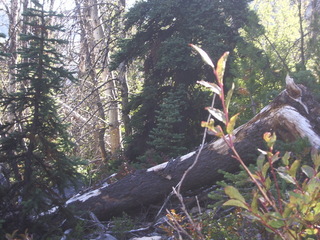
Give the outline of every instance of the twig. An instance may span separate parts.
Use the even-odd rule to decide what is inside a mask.
[[[202,140],[202,142],[198,151],[195,159],[193,163],[185,172],[181,178],[179,182],[176,186],[175,188],[177,189],[177,193],[180,194],[181,190],[181,187],[183,182],[187,175],[197,163],[199,159],[199,157],[203,149],[205,144],[205,140],[207,136],[207,128],[205,128]],[[214,94],[213,97],[211,105],[212,108],[214,106],[215,98],[216,98],[216,94]],[[210,112],[207,119],[207,123],[208,121],[209,123],[211,116]]]

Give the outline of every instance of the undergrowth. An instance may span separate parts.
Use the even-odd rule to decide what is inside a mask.
[[[201,56],[206,63],[211,67],[218,84],[202,81],[198,83],[207,87],[221,98],[222,111],[211,107],[206,108],[210,114],[225,125],[225,130],[219,125],[215,125],[214,119],[209,117],[207,121],[201,124],[212,134],[223,139],[232,151],[232,155],[239,163],[243,169],[238,175],[225,173],[226,179],[218,184],[223,188],[228,200],[219,197],[223,202],[222,207],[230,210],[230,212],[221,217],[217,218],[217,213],[211,216],[206,214],[200,214],[192,217],[183,206],[181,213],[178,214],[173,210],[167,212],[167,226],[163,227],[167,234],[178,239],[270,239],[297,240],[304,239],[311,240],[320,239],[320,174],[319,170],[320,164],[320,156],[314,148],[311,152],[309,160],[305,160],[303,166],[301,159],[307,158],[305,139],[297,143],[302,148],[298,155],[287,151],[281,153],[274,148],[277,140],[275,133],[267,132],[262,136],[267,146],[267,150],[260,150],[261,154],[257,159],[256,166],[247,167],[234,147],[233,136],[233,131],[238,114],[229,117],[228,107],[232,97],[233,87],[225,96],[223,85],[223,76],[228,54],[224,54],[219,60],[216,68],[207,54],[197,46],[191,45]],[[175,192],[184,207],[183,199],[179,191]],[[217,192],[209,195],[217,200]],[[289,147],[284,142],[280,147],[284,148]],[[294,81],[289,77],[288,81]]]

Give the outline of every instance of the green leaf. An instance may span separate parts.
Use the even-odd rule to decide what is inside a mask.
[[[283,217],[286,218],[291,214],[293,210],[295,205],[291,203],[288,203],[288,205],[287,203],[283,212]]]
[[[203,121],[201,123],[201,127],[206,127],[208,130],[208,134],[218,136],[216,137],[220,137],[224,136],[224,133],[222,129],[219,125],[215,126],[214,125],[214,120],[212,119],[211,118],[209,122]]]
[[[269,190],[271,186],[272,181],[271,181],[270,177],[267,177],[265,181],[265,184],[266,190]]]
[[[208,110],[210,114],[218,120],[224,123],[226,122],[226,118],[224,113],[220,110],[212,107],[207,107],[206,110]]]
[[[236,199],[244,203],[245,203],[245,199],[244,198],[236,188],[232,186],[227,186],[226,188],[225,186],[225,190],[224,188],[226,194],[231,198],[234,199]]]
[[[222,204],[225,206],[232,206],[244,208],[244,209],[249,210],[247,206],[242,202],[236,199],[231,199]]]
[[[293,177],[286,171],[279,171],[280,168],[278,168],[277,171],[280,177],[285,180],[285,181],[290,183],[295,184],[295,181]]]
[[[211,130],[212,129],[214,128],[214,119],[210,119],[208,122],[204,121],[201,122],[201,127],[205,127]]]
[[[302,172],[309,178],[312,178],[314,176],[315,172],[315,170],[311,167],[307,165],[303,165],[301,168]]]
[[[258,192],[255,191],[253,194],[253,198],[251,204],[251,209],[253,213],[257,213],[258,211],[258,199],[259,197]]]
[[[282,227],[285,226],[285,221],[282,216],[279,212],[271,212],[269,216],[270,216],[270,219],[271,220],[267,221],[268,225],[272,226],[272,227],[277,229]]]
[[[212,135],[216,135],[216,136],[220,135],[221,130],[220,129],[218,126],[214,126],[214,119],[210,119],[209,122],[202,121],[201,123],[201,127],[204,127],[208,129],[208,133]]]
[[[224,133],[221,127],[219,125],[215,127],[215,132],[216,130],[215,136],[219,137],[219,138],[224,136]]]
[[[234,90],[234,87],[235,89],[234,83],[232,83],[231,89],[228,91],[225,102],[226,104],[226,108],[229,109],[229,107]]]
[[[298,169],[299,165],[300,167],[300,162],[302,161],[298,160],[295,160],[291,166],[288,172],[290,175],[291,176],[294,178],[296,177],[296,173]]]
[[[265,178],[267,174],[267,172],[270,166],[269,162],[267,162],[263,165],[262,170],[262,176]]]
[[[189,44],[192,48],[196,50],[201,56],[204,62],[206,63],[214,69],[215,69],[215,67],[212,61],[206,52],[199,47],[196,46],[192,44]]]
[[[311,212],[307,212],[309,213],[305,214],[304,219],[305,220],[309,222],[315,221],[314,220],[315,215]]]
[[[260,154],[257,159],[257,167],[260,172],[262,170],[265,159],[265,155],[264,154]]]
[[[310,229],[305,229],[304,234],[309,235],[316,235],[317,234],[319,230],[314,228],[312,229],[308,228]]]
[[[285,226],[285,222],[282,220],[277,220],[273,219],[274,220],[270,220],[268,223],[270,226],[277,229],[282,227]]]
[[[235,125],[237,119],[239,115],[239,113],[237,113],[237,114],[231,117],[228,123],[226,130],[228,134],[231,134],[233,132]]]
[[[222,56],[218,61],[217,66],[217,70],[216,70],[218,78],[218,82],[221,84],[223,84],[223,78],[225,70],[225,68],[228,56],[229,56],[229,52],[225,52]]]
[[[316,178],[311,178],[307,184],[307,189],[308,193],[313,194],[315,197],[320,191],[320,179]]]
[[[283,159],[281,159],[284,165],[287,166],[289,165],[289,160],[291,153],[290,152],[286,152],[282,158]]]
[[[197,81],[197,83],[202,85],[208,88],[213,92],[220,96],[221,94],[221,89],[217,84],[208,82],[201,80],[202,81]]]
[[[279,154],[279,152],[278,152],[272,156],[271,160],[272,164],[280,159]]]

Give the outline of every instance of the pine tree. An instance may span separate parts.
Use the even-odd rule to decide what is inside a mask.
[[[153,148],[154,148],[159,155],[164,154],[168,157],[175,157],[181,155],[187,151],[186,145],[186,141],[184,118],[183,113],[187,108],[184,94],[185,96],[184,86],[180,86],[176,91],[170,91],[168,95],[160,106],[160,109],[156,111],[156,127],[151,130],[150,135],[151,140],[147,143]]]
[[[64,188],[72,182],[77,175],[74,161],[69,156],[72,149],[72,144],[69,139],[66,130],[66,126],[62,124],[57,112],[57,106],[55,100],[55,95],[61,92],[62,87],[65,82],[75,80],[71,73],[64,68],[61,54],[59,54],[55,47],[66,42],[65,41],[53,38],[53,32],[61,30],[61,26],[50,25],[51,18],[60,17],[56,13],[45,11],[43,5],[33,0],[34,7],[27,10],[24,14],[28,20],[24,23],[29,29],[28,33],[20,36],[20,41],[26,42],[19,51],[20,62],[14,67],[16,71],[14,83],[17,89],[13,93],[2,90],[0,104],[3,116],[9,113],[10,117],[3,117],[0,126],[0,161],[8,170],[7,179],[11,180],[5,195],[0,196],[1,205],[0,216],[8,216],[8,213],[14,213],[15,219],[9,219],[17,227],[25,227],[29,217],[40,213],[52,207],[53,204],[59,204],[61,197],[58,193],[63,194]]]
[[[203,65],[200,59],[194,57],[194,51],[187,45],[191,43],[199,45],[212,56],[214,63],[226,50],[231,52],[230,63],[233,58],[233,50],[241,38],[238,30],[246,24],[248,12],[248,0],[229,0],[225,1],[205,0],[150,0],[138,2],[126,15],[126,29],[135,29],[132,38],[122,40],[119,44],[120,51],[113,57],[116,66],[122,62],[130,63],[136,59],[143,60],[144,83],[142,91],[132,97],[129,105],[132,115],[131,122],[134,133],[127,145],[127,154],[129,159],[133,160],[142,155],[150,148],[149,142],[155,141],[151,132],[160,123],[155,120],[160,107],[170,90],[176,90],[178,85],[184,85],[184,91],[188,98],[185,103],[188,109],[182,112],[183,122],[185,126],[183,134],[187,136],[184,147],[190,149],[199,144],[201,140],[202,130],[199,123],[207,117],[203,107],[210,105],[210,95],[201,93],[201,88],[195,87],[197,81],[203,79],[213,82],[211,70]],[[226,76],[230,78],[231,74],[227,66]],[[181,134],[174,129],[171,134]]]

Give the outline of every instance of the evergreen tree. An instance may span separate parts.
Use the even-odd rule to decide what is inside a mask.
[[[167,155],[164,157],[175,157],[180,155],[186,152],[187,150],[185,146],[186,145],[185,126],[183,123],[183,112],[187,109],[186,102],[184,98],[185,92],[182,85],[176,92],[172,91],[168,92],[168,97],[165,98],[162,104],[160,104],[160,109],[156,111],[156,127],[150,131],[150,139],[151,139],[148,143],[151,147],[155,149],[157,153],[162,153]]]
[[[8,224],[12,224],[17,228],[25,228],[29,217],[40,213],[62,202],[59,193],[63,194],[64,188],[72,182],[77,175],[74,161],[69,157],[72,147],[64,126],[58,116],[56,103],[54,98],[56,94],[60,93],[63,85],[68,80],[74,81],[72,74],[63,67],[62,55],[57,52],[55,47],[66,42],[52,37],[54,31],[61,31],[61,26],[49,25],[52,18],[60,16],[52,12],[45,11],[42,5],[33,0],[34,7],[27,10],[24,14],[28,20],[25,24],[29,27],[29,33],[20,36],[20,40],[25,42],[24,47],[18,53],[21,60],[15,67],[16,73],[14,83],[16,88],[15,92],[7,92],[2,88],[0,103],[3,115],[0,127],[0,162],[7,170],[7,178],[10,182],[0,197],[1,208],[0,215],[6,217],[10,215],[16,217],[9,220]]]
[[[200,121],[206,118],[204,108],[210,104],[209,95],[201,92],[200,88],[195,86],[197,80],[205,79],[213,81],[210,69],[205,66],[199,58],[194,57],[194,53],[187,44],[191,43],[199,45],[210,54],[215,62],[226,51],[230,51],[232,60],[232,53],[240,37],[238,31],[246,22],[248,13],[247,4],[249,0],[227,0],[223,1],[207,0],[147,0],[149,1],[138,2],[128,13],[126,17],[126,30],[135,29],[135,34],[130,38],[119,42],[120,50],[114,58],[116,65],[124,61],[129,63],[135,59],[142,59],[144,63],[144,83],[142,92],[131,98],[130,109],[133,115],[131,121],[134,133],[127,147],[128,158],[133,159],[142,154],[151,146],[146,143],[155,140],[151,131],[157,126],[156,115],[168,92],[176,92],[179,86],[183,84],[183,90],[188,97],[183,104],[188,107],[181,114],[185,128],[183,133],[187,138],[184,143],[186,148],[190,149],[199,144],[203,130],[200,126]],[[181,134],[174,129],[171,134]],[[225,74],[230,77],[230,72]]]

